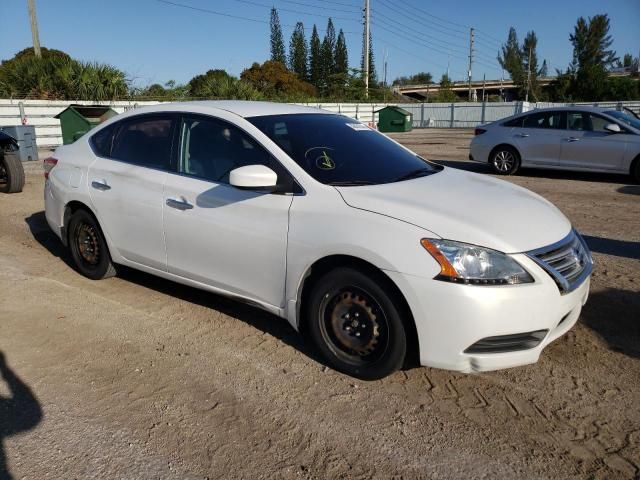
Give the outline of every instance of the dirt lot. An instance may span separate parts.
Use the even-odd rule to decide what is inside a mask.
[[[509,180],[539,192],[560,207],[585,235],[596,260],[591,297],[576,328],[548,348],[537,365],[478,375],[466,375],[426,368],[411,369],[377,382],[360,382],[325,368],[287,323],[250,307],[130,270],[113,279],[93,283],[74,272],[60,242],[48,230],[43,215],[43,178],[38,165],[30,165],[23,194],[0,196],[0,349],[6,357],[6,367],[0,366],[5,382],[0,381],[0,479],[5,452],[7,470],[16,478],[393,478],[640,478],[640,186],[629,186],[627,177],[529,171]],[[455,167],[486,173],[484,166],[466,162],[470,132],[426,130],[396,137],[425,156]]]

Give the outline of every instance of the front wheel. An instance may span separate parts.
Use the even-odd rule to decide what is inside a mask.
[[[351,268],[340,268],[324,274],[315,284],[308,301],[306,310],[308,335],[327,362],[332,368],[360,379],[373,380],[382,378],[399,369],[403,364],[407,349],[407,341],[404,325],[395,299],[385,292],[390,290],[369,276]]]
[[[512,175],[516,173],[520,166],[520,157],[518,153],[514,148],[507,146],[503,146],[495,149],[491,154],[490,161],[491,166],[495,173],[502,175]]]
[[[111,260],[107,245],[102,232],[96,220],[91,214],[84,210],[78,210],[72,216],[69,223],[69,245],[76,268],[79,272],[90,279],[97,280],[114,276],[116,272],[115,268]]]

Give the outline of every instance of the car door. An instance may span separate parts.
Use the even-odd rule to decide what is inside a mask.
[[[166,253],[163,235],[163,187],[170,164],[173,134],[176,123],[175,116],[168,114],[145,114],[126,119],[111,127],[112,137],[100,138],[101,131],[96,134],[97,141],[110,143],[107,147],[102,146],[103,155],[96,158],[89,168],[88,177],[90,195],[100,224],[120,254],[129,261],[160,270],[166,271]]]
[[[283,167],[255,140],[231,122],[219,117],[184,115],[180,126],[177,173],[168,177],[164,191],[164,227],[169,272],[235,294],[279,307],[283,307],[286,270],[286,258],[289,211],[293,197],[290,193],[293,180]],[[255,164],[265,165],[275,170],[282,188],[276,193],[240,189],[229,185],[229,172],[235,168]]]
[[[512,132],[516,146],[521,154],[523,165],[551,165],[557,163],[560,156],[561,147],[561,143],[563,135],[562,129],[563,125],[563,112],[556,110],[544,111],[534,112],[524,117],[522,127],[514,128]]]
[[[624,127],[622,133],[613,133],[608,131],[603,127],[614,122],[598,114],[582,111],[573,111],[567,113],[567,130],[562,142],[561,165],[571,166],[581,168],[599,170],[610,170],[614,171],[622,169],[628,140]]]

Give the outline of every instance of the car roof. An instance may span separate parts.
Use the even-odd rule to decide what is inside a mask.
[[[200,111],[210,109],[213,114],[217,110],[224,110],[235,114],[245,118],[250,117],[273,115],[298,114],[335,114],[319,108],[283,103],[260,101],[220,100],[212,100],[210,101],[197,101],[166,103],[136,109],[130,112],[143,113],[141,112],[187,111],[196,106]]]
[[[565,106],[546,108],[537,108],[522,113],[525,114],[542,111],[565,111],[569,110],[574,111],[578,111],[597,112],[601,113],[613,110],[615,110],[615,107],[598,107],[586,105],[569,105]]]

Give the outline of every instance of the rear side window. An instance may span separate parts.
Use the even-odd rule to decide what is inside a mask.
[[[91,137],[90,143],[95,153],[100,156],[104,157],[108,157],[111,155],[111,151],[113,140],[113,134],[117,125],[118,124],[112,124],[100,130]]]
[[[145,167],[161,169],[169,169],[170,163],[174,119],[169,116],[145,116],[120,122],[119,127],[115,133],[110,158]]]
[[[558,111],[553,111],[549,112],[538,112],[525,116],[523,124],[524,128],[562,129],[563,128],[562,121],[562,112]]]
[[[503,126],[508,127],[522,127],[523,119],[523,117],[518,117],[513,119],[512,119],[504,123],[503,122]]]

